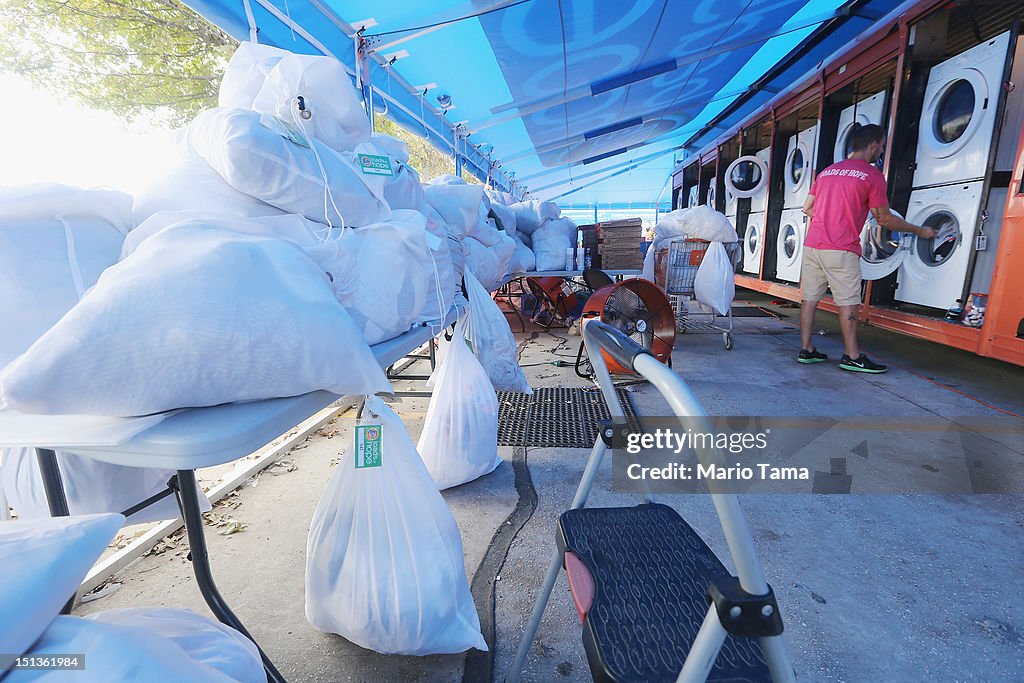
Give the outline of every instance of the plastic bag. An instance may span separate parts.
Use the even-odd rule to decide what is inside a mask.
[[[466,331],[474,352],[487,374],[494,389],[500,391],[514,391],[529,394],[534,393],[517,361],[517,346],[506,317],[493,299],[484,288],[470,273],[464,277],[468,295],[469,313]]]
[[[487,650],[465,571],[460,531],[444,500],[437,491],[400,418],[382,401],[371,397],[365,401],[364,416],[356,427],[354,449],[338,464],[314,513],[307,542],[305,583],[306,589],[305,608],[308,621],[320,630],[338,634],[363,647],[382,653],[416,655],[455,653],[472,648]]]
[[[536,257],[533,251],[520,238],[518,234],[514,238],[516,245],[510,264],[509,268],[512,273],[522,273],[536,270]]]
[[[417,448],[438,489],[444,489],[466,483],[493,471],[501,462],[497,449],[498,401],[486,371],[466,343],[467,316],[463,316],[456,325],[451,346],[436,373],[435,385]]]
[[[215,223],[190,222],[175,224],[146,239],[131,256],[108,269],[81,301],[34,345],[0,373],[0,408],[39,413],[134,416],[187,407],[297,395],[320,389],[339,394],[389,392],[390,385],[348,313],[337,302],[325,274],[296,245],[279,239],[244,235],[217,228]]]
[[[576,224],[567,219],[547,220],[537,229],[532,234],[532,248],[536,258],[536,270],[541,271],[558,271],[565,270],[565,251],[576,246]]]
[[[734,269],[727,252],[722,243],[718,242],[711,242],[696,273],[694,283],[694,295],[697,301],[714,309],[720,315],[727,315],[735,294]]]
[[[494,231],[499,237],[494,246],[488,247],[473,238],[467,238],[462,242],[466,255],[465,272],[472,273],[483,286],[489,291],[497,289],[505,281],[506,277],[511,271],[511,260],[515,250],[515,241],[498,231]]]
[[[201,113],[188,125],[187,144],[198,155],[204,159],[236,190],[290,213],[296,213],[317,222],[337,226],[361,226],[388,220],[390,210],[383,197],[384,180],[382,176],[363,173],[353,152],[338,152],[315,139],[311,139],[289,123],[264,114],[238,109],[212,109]]]
[[[58,449],[56,456],[70,515],[80,515],[115,512],[119,513],[166,489],[169,479],[175,474],[174,470],[120,466]],[[9,503],[21,519],[35,519],[51,517],[34,448],[11,448],[5,450],[0,468],[0,485]],[[181,514],[174,496],[168,496],[128,517],[126,524],[132,524],[175,519]],[[203,490],[197,486],[197,493],[203,513],[212,508]]]
[[[510,237],[515,237],[517,231],[516,226],[516,215],[514,211],[503,205],[492,200],[490,212],[496,221],[498,228],[503,230]]]
[[[237,631],[225,625],[186,609],[158,607],[133,608],[106,610],[86,616],[87,620],[145,631],[167,639],[182,649],[194,661],[216,669],[232,680],[242,683],[265,683],[266,673],[259,651],[254,643]]]
[[[303,131],[336,151],[351,151],[360,143],[370,140],[371,126],[344,66],[334,57],[286,53],[267,74],[262,86],[252,103],[253,110],[289,121],[301,117]],[[302,98],[300,106],[297,98]]]
[[[3,587],[0,594],[0,652],[14,655],[26,652],[44,631],[66,602],[75,592],[91,567],[123,524],[125,518],[118,514],[109,514],[36,520],[11,520],[0,522],[0,583]],[[77,652],[73,650],[57,650],[54,652]]]

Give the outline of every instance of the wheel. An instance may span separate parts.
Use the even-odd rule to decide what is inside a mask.
[[[723,342],[725,350],[732,350],[734,346],[733,341],[732,335],[728,332],[723,332]]]

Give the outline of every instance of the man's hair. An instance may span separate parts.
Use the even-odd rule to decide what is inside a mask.
[[[854,131],[850,140],[852,151],[857,152],[866,149],[871,143],[884,141],[885,137],[885,131],[880,125],[874,124],[859,125]]]

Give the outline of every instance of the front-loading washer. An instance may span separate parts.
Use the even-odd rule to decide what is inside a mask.
[[[1008,31],[931,68],[926,88],[918,136],[917,160],[913,183],[915,188],[982,179],[987,170],[997,112],[999,93],[1010,36]]]
[[[788,145],[784,168],[784,209],[801,208],[808,195],[814,176],[814,157],[816,149],[818,126],[816,125],[790,137]]]
[[[759,275],[764,244],[765,228],[765,214],[761,212],[748,214],[743,240],[743,261],[742,270],[748,274]]]
[[[776,244],[776,278],[782,281],[794,283],[799,283],[803,253],[803,243],[806,236],[807,218],[800,208],[784,210],[781,215],[778,236]]]
[[[983,181],[922,189],[912,191],[906,220],[912,224],[935,228],[939,232],[934,238],[924,239],[914,236],[902,260],[897,277],[898,283],[894,298],[898,301],[939,309],[949,309],[962,296],[971,255],[975,248],[975,236],[980,207]]]
[[[876,124],[881,125],[884,116],[887,97],[887,91],[881,91],[844,109],[840,115],[833,157],[835,163],[845,160],[853,152],[852,143],[852,134],[861,126],[869,124]]]

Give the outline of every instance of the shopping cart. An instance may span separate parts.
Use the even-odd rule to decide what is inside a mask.
[[[680,420],[679,428],[711,432],[711,423],[704,408],[684,380],[646,350],[609,325],[594,319],[584,319],[582,332],[601,392],[613,420],[603,423],[569,508],[559,516],[556,531],[556,547],[504,683],[518,683],[560,571],[566,570],[570,592],[581,621],[583,646],[593,681],[627,683],[695,683],[709,681],[794,683],[795,675],[782,638],[783,623],[774,592],[768,584],[737,495],[713,479],[707,483],[736,574],[732,574],[702,538],[674,508],[655,502],[647,492],[642,495],[644,503],[635,507],[586,508],[586,503],[617,426],[626,420],[605,362],[605,355],[649,381]],[[708,446],[695,451],[701,465],[726,462],[726,454]]]
[[[694,299],[694,285],[697,271],[711,243],[705,240],[689,238],[674,238],[662,244],[655,253],[655,283],[666,292],[675,312],[677,331],[682,334],[689,330],[705,332],[721,332],[725,350],[733,350],[733,319],[731,302],[726,315],[720,316],[712,309],[707,313]],[[734,271],[741,257],[741,245],[739,241],[723,243]],[[724,326],[715,324],[719,317],[725,320]],[[688,304],[694,300],[693,306]]]

